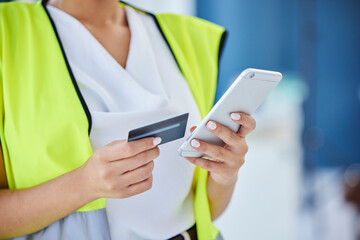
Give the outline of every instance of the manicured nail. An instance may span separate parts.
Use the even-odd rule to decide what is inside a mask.
[[[240,114],[236,113],[231,113],[231,118],[234,120],[240,120],[241,117]]]
[[[153,139],[153,143],[155,147],[156,146],[161,143],[162,139],[159,137],[157,137]]]
[[[215,130],[217,126],[215,122],[211,121],[210,120],[207,124],[207,127],[212,130]]]
[[[194,139],[191,141],[191,145],[196,148],[200,147],[200,142]]]

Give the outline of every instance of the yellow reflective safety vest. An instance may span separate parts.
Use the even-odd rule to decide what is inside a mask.
[[[32,187],[55,178],[84,164],[93,153],[90,142],[89,136],[91,129],[91,115],[72,73],[70,67],[54,25],[46,10],[44,0],[36,3],[25,3],[13,2],[0,4],[0,135],[7,178],[10,190]],[[223,27],[195,17],[175,14],[152,14],[136,9],[146,14],[150,14],[153,18],[169,46],[183,75],[188,83],[203,118],[213,106],[216,91],[218,75],[218,62],[226,31]],[[208,172],[203,169],[196,167],[194,177],[194,207],[198,238],[202,240],[216,239],[218,231],[212,223],[207,193],[207,182]],[[79,211],[90,211],[105,207],[105,199],[99,199],[82,207]]]

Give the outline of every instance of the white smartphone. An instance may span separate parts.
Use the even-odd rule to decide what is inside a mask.
[[[186,140],[178,150],[179,155],[185,157],[207,157],[207,156],[191,147],[190,143],[193,138],[201,140],[214,145],[225,146],[224,142],[215,135],[207,130],[206,123],[210,120],[215,121],[229,128],[234,131],[238,131],[240,125],[236,123],[229,117],[232,112],[242,112],[250,115],[258,108],[271,91],[275,88],[282,78],[282,74],[278,72],[255,69],[250,68],[243,71],[228,89],[190,136]]]

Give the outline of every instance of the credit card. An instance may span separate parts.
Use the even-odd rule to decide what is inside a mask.
[[[138,140],[143,138],[152,137],[160,137],[162,140],[160,145],[169,142],[182,138],[185,134],[188,117],[189,113],[187,113],[177,116],[164,120],[144,126],[130,131],[128,135],[128,142]]]

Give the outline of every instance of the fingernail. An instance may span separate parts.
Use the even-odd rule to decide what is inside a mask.
[[[196,148],[200,147],[200,142],[194,139],[191,141],[191,145]]]
[[[207,127],[212,130],[215,130],[217,126],[215,122],[211,121],[210,120],[207,124]]]
[[[231,113],[231,118],[234,120],[240,120],[241,117],[240,114],[236,113]]]
[[[153,139],[153,143],[155,147],[156,146],[161,143],[162,139],[159,137],[157,137]]]

